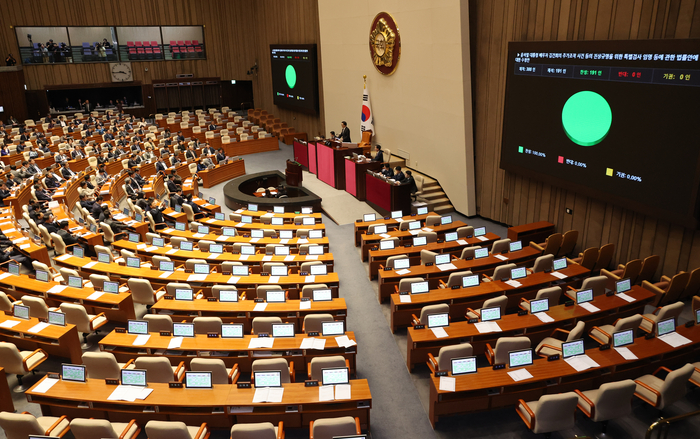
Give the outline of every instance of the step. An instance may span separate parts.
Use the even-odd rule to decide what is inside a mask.
[[[425,193],[421,194],[421,197],[427,199],[431,200],[431,202],[436,202],[436,200],[441,199],[445,199],[449,201],[446,197],[444,192],[440,191],[438,192],[434,192],[426,194]]]
[[[423,188],[422,193],[426,194],[431,193],[444,193],[440,187],[438,186],[434,187],[426,188],[425,187]]]
[[[454,208],[451,204],[449,205],[445,205],[436,207],[432,209],[432,211],[441,215],[448,214],[446,213],[454,212]]]
[[[451,204],[449,199],[448,198],[443,196],[442,198],[426,198],[426,201],[430,203],[432,205],[439,205],[445,203],[449,203]]]

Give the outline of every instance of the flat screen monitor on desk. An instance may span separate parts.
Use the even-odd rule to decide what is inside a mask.
[[[160,271],[173,272],[174,270],[174,263],[171,261],[160,261],[158,267]]]
[[[322,385],[326,385],[349,384],[349,371],[347,367],[338,367],[336,368],[324,368],[321,370],[322,374]]]
[[[238,302],[238,292],[235,290],[222,290],[220,291],[219,292],[219,301],[222,302]]]
[[[313,209],[314,208],[306,206],[308,207],[302,207],[301,209],[301,213],[304,214],[313,214]]]
[[[17,275],[17,277],[20,273],[19,265],[14,263],[9,263],[8,266],[8,272],[13,275]]]
[[[281,255],[285,255],[285,256],[290,254],[290,248],[291,247],[282,245],[283,246],[278,246],[274,247],[274,255],[280,256]]]
[[[478,248],[480,249],[476,249],[474,253],[474,259],[479,259],[488,257],[489,253],[487,248]]]
[[[209,252],[213,254],[219,254],[223,253],[223,245],[221,244],[211,244],[209,248]]]
[[[274,291],[268,291],[267,294],[267,298],[266,302],[271,303],[284,303],[286,300],[285,292],[282,290],[276,290],[278,291],[272,290]]]
[[[618,294],[626,292],[630,290],[631,288],[631,280],[628,278],[616,282],[615,287],[616,285],[616,294]]]
[[[344,335],[345,331],[344,321],[331,321],[329,322],[321,322],[322,329],[321,334],[324,336],[329,336]]]
[[[321,230],[310,230],[308,233],[309,240],[310,239],[319,239],[323,238],[323,231]]]
[[[451,375],[455,376],[473,373],[477,372],[476,357],[474,356],[470,356],[466,357],[462,357],[456,358],[451,359]]]
[[[249,268],[246,266],[235,266],[235,265],[231,267],[232,271],[231,275],[238,276],[247,276],[249,273]]]
[[[531,314],[534,314],[540,312],[545,312],[549,310],[549,301],[548,297],[543,299],[539,299],[530,301],[530,308]]]
[[[281,230],[277,233],[279,233],[279,238],[282,239],[292,239],[293,237],[293,231],[291,230]]]
[[[509,368],[512,368],[526,366],[533,364],[533,360],[532,349],[522,349],[524,350],[509,351]]]
[[[271,220],[271,225],[283,225],[284,223],[284,218],[280,217],[273,217],[269,220]]]
[[[324,250],[323,246],[319,245],[309,245],[308,250],[308,254],[311,255],[322,255],[324,254]]]
[[[422,281],[420,282],[414,282],[410,284],[411,294],[418,294],[427,293],[429,290],[429,286],[428,281]]]
[[[164,238],[158,238],[154,237],[152,240],[152,244],[153,246],[161,248],[164,247]]]
[[[102,252],[100,252],[97,254],[98,260],[98,262],[103,263],[110,263],[111,261],[110,255],[106,253]]]
[[[245,224],[251,224],[252,222],[252,216],[246,215],[242,215],[241,218],[241,222]]]
[[[148,321],[140,320],[127,320],[127,332],[130,334],[145,335],[149,333]]]
[[[555,259],[553,262],[553,269],[554,271],[561,270],[567,268],[567,260],[564,256],[563,258]]]
[[[616,347],[621,347],[629,345],[634,342],[634,329],[629,329],[613,333],[613,347],[618,348]]]
[[[248,209],[246,210],[253,212],[257,212],[258,210],[258,205],[256,204],[249,203],[248,205]]]
[[[462,279],[462,287],[464,288],[477,286],[480,284],[480,280],[479,275],[469,275],[467,276],[463,276]]]
[[[380,241],[380,250],[387,250],[394,249],[395,247],[395,241],[391,239],[385,239]]]
[[[193,290],[191,289],[182,289],[179,288],[175,289],[175,300],[192,301],[193,299]]]
[[[251,230],[251,238],[262,238],[264,237],[264,233],[263,230],[259,229],[253,229],[255,230]],[[232,236],[234,236],[233,234]]]
[[[86,368],[84,365],[62,364],[61,369],[61,379],[65,381],[82,382],[86,382]]]
[[[408,229],[411,230],[417,230],[421,228],[421,222],[419,221],[410,221],[408,224]]]
[[[576,356],[585,354],[584,343],[582,339],[578,339],[573,341],[562,343],[562,358],[564,359]]]
[[[255,386],[256,388],[269,387],[281,387],[281,373],[279,370],[275,371],[267,370],[269,371],[257,371],[253,373],[254,377]]]
[[[456,241],[460,238],[459,237],[457,232],[449,232],[445,233],[445,242],[451,242]]]
[[[136,233],[129,233],[128,238],[129,242],[136,243],[138,243],[140,240],[140,235]]]
[[[294,327],[294,323],[282,323],[280,324],[272,324],[272,337],[276,338],[281,337],[294,337],[295,335]]]
[[[397,210],[399,211],[392,211],[391,214],[391,218],[394,219],[399,219],[403,217],[403,214],[401,210]]]
[[[670,318],[657,322],[657,336],[662,336],[674,332],[676,329],[675,318]]]
[[[514,241],[516,242],[511,242],[509,245],[509,251],[512,252],[522,250],[522,242],[520,241]]]
[[[370,214],[364,214],[363,217],[363,222],[371,222],[376,221],[376,214],[372,213]]]
[[[209,232],[209,227],[207,226],[205,226],[201,225],[203,226],[198,226],[197,231],[197,233],[202,234],[208,234]]]
[[[312,299],[314,302],[321,301],[332,301],[332,297],[331,290],[329,289],[315,289],[313,290],[312,291]]]
[[[285,213],[285,209],[284,206],[274,206],[273,209],[273,213],[277,214],[281,214]]]
[[[450,224],[452,223],[452,219],[451,215],[441,216],[441,225],[445,225]]]
[[[315,223],[315,219],[312,217],[305,217],[303,218],[302,219],[302,225],[314,225]]]
[[[173,323],[173,336],[178,337],[194,337],[195,335],[194,327],[194,323]]]
[[[429,314],[427,320],[428,324],[428,328],[445,327],[449,326],[449,313],[436,313],[434,314]]]
[[[236,229],[232,227],[223,227],[222,230],[222,235],[225,236],[236,236]]]
[[[140,386],[145,387],[147,384],[147,378],[146,380],[147,371],[144,369],[121,369],[120,372],[121,384],[124,385]]]
[[[425,236],[421,236],[417,237],[413,237],[413,245],[416,246],[420,246],[427,245],[427,237]]]
[[[576,300],[577,304],[580,304],[592,301],[594,297],[592,289],[587,289],[585,290],[581,290],[576,292]]]
[[[47,271],[41,270],[36,270],[35,275],[36,275],[36,279],[43,282],[48,282],[49,280],[49,274]]]
[[[222,324],[222,328],[221,337],[224,338],[244,338],[243,328],[243,324]]]
[[[406,269],[410,267],[410,262],[409,258],[404,258],[402,259],[398,259],[394,260],[394,269],[397,270]]]
[[[214,215],[215,219],[220,221],[225,220],[225,216],[224,213],[218,212],[217,211]]]
[[[14,305],[13,310],[13,316],[17,318],[28,320],[30,319],[29,312],[29,308],[28,306],[20,305]]]
[[[527,272],[525,267],[519,267],[511,270],[511,279],[514,280],[526,277],[527,276]]]
[[[192,251],[193,249],[193,242],[189,241],[184,241],[180,242],[180,250],[187,251]]]
[[[195,263],[193,267],[193,270],[195,274],[209,274],[210,270],[210,266],[207,264],[199,264]]]
[[[287,276],[288,274],[288,268],[286,265],[276,266],[277,265],[270,267],[270,274],[273,276]]]
[[[501,319],[501,307],[490,307],[488,308],[482,308],[480,312],[481,321],[484,322],[493,321]]]
[[[255,253],[255,247],[251,245],[244,245],[240,247],[240,254],[243,255],[254,255]]]
[[[428,207],[418,207],[417,210],[417,215],[424,215],[428,213]]]
[[[189,371],[185,373],[185,380],[184,378],[186,388],[205,389],[209,389],[213,388],[212,381],[212,372],[207,372],[201,371],[193,372]]]
[[[327,275],[327,266],[324,264],[317,264],[315,265],[311,265],[310,268],[310,274],[315,276],[318,275]]]
[[[474,230],[474,237],[482,236],[486,234],[486,232],[485,227],[480,227],[475,229]]]
[[[136,257],[127,257],[126,260],[126,266],[130,268],[140,268],[141,264],[140,258]]]
[[[185,223],[182,223],[179,222],[175,223],[175,230],[180,231],[185,231],[186,226]],[[178,207],[180,206],[175,206]]]
[[[451,254],[439,254],[435,256],[435,265],[439,265],[446,264],[450,263],[451,258]]]
[[[48,323],[53,325],[60,326],[66,326],[65,313],[53,311],[48,311]]]

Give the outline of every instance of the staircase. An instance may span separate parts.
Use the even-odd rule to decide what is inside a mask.
[[[390,163],[392,168],[398,165],[405,169],[410,169],[414,177],[421,176],[425,179],[422,190],[422,194],[417,197],[417,201],[413,202],[412,213],[416,213],[418,205],[421,206],[426,203],[429,212],[434,212],[441,215],[447,214],[454,211],[454,207],[442,189],[438,181],[412,168],[406,166],[406,160],[396,155],[392,154]]]

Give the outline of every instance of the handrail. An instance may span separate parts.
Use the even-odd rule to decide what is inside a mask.
[[[680,421],[693,416],[700,415],[700,410],[696,411],[666,419],[662,418],[650,425],[645,435],[645,439],[650,439],[654,431],[658,429],[658,433],[657,438],[661,438],[663,433],[665,433],[663,436],[664,438],[668,437],[668,428],[670,424]]]

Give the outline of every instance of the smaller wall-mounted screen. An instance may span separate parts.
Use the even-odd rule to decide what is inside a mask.
[[[296,111],[313,114],[318,114],[318,78],[316,45],[270,45],[271,59],[271,69],[273,89],[273,100],[275,105]]]

